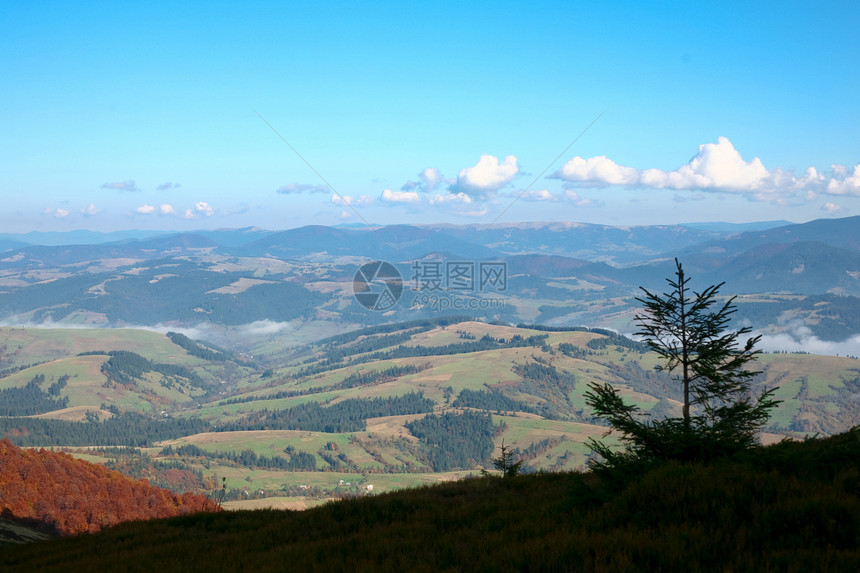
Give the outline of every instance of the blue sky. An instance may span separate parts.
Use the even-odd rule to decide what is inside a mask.
[[[0,4],[0,226],[3,232],[42,230],[194,229],[250,226],[281,230],[312,223],[477,223],[566,220],[622,225],[787,219],[795,222],[860,214],[860,48],[856,31],[860,8],[856,2],[658,3],[351,3],[125,3],[10,2]]]

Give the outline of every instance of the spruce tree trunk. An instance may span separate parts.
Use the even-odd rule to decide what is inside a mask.
[[[686,279],[682,267],[678,265],[678,288],[680,303],[681,333],[681,347],[682,355],[681,362],[683,370],[683,390],[684,394],[683,417],[685,427],[689,427],[690,423],[690,388],[688,335],[687,328],[686,301]]]

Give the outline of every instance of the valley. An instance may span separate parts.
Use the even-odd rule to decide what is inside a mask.
[[[668,375],[654,372],[655,359],[640,343],[601,329],[543,330],[450,317],[362,329],[286,349],[283,363],[259,362],[184,338],[149,331],[88,329],[65,330],[0,328],[0,347],[6,347],[7,374],[0,381],[0,393],[35,384],[47,396],[63,377],[68,382],[53,394],[69,403],[24,417],[0,417],[3,433],[19,445],[67,448],[74,453],[152,480],[159,468],[174,467],[194,474],[200,492],[226,478],[228,507],[310,507],[330,499],[359,496],[479,474],[503,441],[524,459],[526,472],[584,469],[590,452],[584,441],[605,434],[606,428],[589,414],[583,396],[588,382],[611,382],[629,399],[653,415],[679,415],[678,388]],[[763,440],[841,433],[860,423],[856,394],[860,378],[860,361],[854,358],[793,354],[761,354],[755,388],[775,387],[781,403],[764,429]],[[114,359],[131,355],[143,359],[111,368]],[[111,426],[112,419],[135,429],[130,433]],[[81,433],[82,425],[98,431]]]
[[[392,226],[373,231],[312,226],[278,233],[247,229],[95,240],[88,244],[62,244],[62,233],[51,237],[53,246],[22,246],[18,236],[0,260],[0,308],[8,325],[0,328],[0,433],[20,446],[60,448],[164,487],[204,492],[224,481],[227,507],[311,507],[322,502],[479,475],[505,443],[524,463],[524,472],[585,469],[591,452],[586,440],[606,434],[604,422],[592,416],[583,396],[590,382],[609,382],[652,417],[679,415],[679,387],[670,375],[655,370],[656,356],[624,333],[634,332],[640,286],[658,290],[674,255],[683,256],[699,284],[727,281],[726,292],[737,292],[734,326],[750,326],[763,336],[754,391],[772,387],[781,403],[762,432],[762,442],[839,434],[860,423],[859,288],[860,267],[851,255],[829,260],[832,249],[860,250],[855,218],[819,224],[761,224],[758,228],[614,227],[571,224],[525,224],[506,226]],[[403,296],[385,311],[367,308],[357,296],[356,268],[373,256],[386,257],[402,278]],[[450,260],[460,271],[475,272],[487,263],[495,282],[446,283]],[[431,295],[450,304],[447,311],[414,302]]]

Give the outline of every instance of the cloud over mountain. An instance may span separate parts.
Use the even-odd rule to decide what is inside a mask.
[[[421,198],[416,191],[393,191],[389,189],[384,189],[380,198],[384,202],[389,203],[412,204],[421,202]]]
[[[372,204],[373,200],[370,196],[364,194],[357,197],[355,197],[348,195],[331,194],[331,203],[340,206],[351,206],[355,207],[366,206]]]
[[[487,154],[483,154],[475,166],[461,169],[458,175],[456,183],[450,188],[454,192],[462,192],[472,195],[482,196],[489,192],[497,191],[512,181],[519,172],[516,156],[510,155],[505,158],[504,162],[500,163],[497,157]]]
[[[604,155],[588,158],[574,157],[549,177],[562,180],[575,187],[598,187],[621,186],[634,188],[708,191],[745,194],[752,200],[777,201],[806,191],[806,199],[811,199],[818,193],[860,196],[860,164],[849,173],[848,167],[832,165],[830,175],[826,175],[811,167],[799,176],[788,170],[777,168],[768,170],[757,156],[747,162],[727,137],[719,137],[717,142],[700,145],[697,154],[687,163],[672,171],[657,169],[638,169],[618,164]]]

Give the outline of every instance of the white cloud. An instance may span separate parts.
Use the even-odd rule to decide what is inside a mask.
[[[264,319],[235,327],[235,329],[240,336],[254,336],[271,335],[276,334],[285,330],[292,330],[293,326],[287,322],[278,322],[268,319]]]
[[[195,205],[195,212],[202,214],[207,217],[212,216],[215,211],[207,202],[196,202]]]
[[[633,185],[637,183],[639,178],[639,172],[633,168],[620,166],[605,156],[599,156],[586,159],[575,157],[569,161],[556,173],[557,177],[569,182],[578,182],[588,186],[621,185]]]
[[[561,196],[554,195],[545,189],[543,190],[529,190],[518,196],[525,201],[543,202],[548,201],[558,201]]]
[[[90,203],[88,207],[81,209],[81,213],[85,215],[86,216],[93,216],[99,213],[101,211],[95,207],[94,203]]]
[[[806,352],[819,355],[849,355],[856,356],[860,355],[860,335],[856,335],[840,342],[825,341],[811,334],[808,328],[790,333],[783,333],[763,336],[759,345],[762,350],[769,351],[796,352]]]
[[[105,189],[109,189],[114,190],[135,192],[140,191],[136,184],[134,180],[125,180],[127,181],[114,182],[110,182],[102,184],[99,188]]]
[[[831,214],[842,210],[842,206],[831,202],[826,202],[821,208]]]
[[[768,170],[757,156],[747,162],[727,137],[719,137],[717,142],[700,145],[697,154],[687,163],[672,171],[657,169],[638,169],[617,164],[605,156],[598,156],[589,158],[575,157],[549,177],[561,179],[575,187],[598,187],[619,186],[658,189],[691,190],[743,194],[753,200],[785,203],[787,198],[796,196],[810,200],[819,193],[860,196],[860,163],[850,171],[846,166],[832,165],[830,177],[811,166],[799,177],[791,171],[778,168]]]
[[[392,191],[389,189],[385,189],[382,193],[380,199],[385,202],[390,203],[401,203],[412,204],[419,203],[421,199],[417,192],[411,191]]]
[[[430,192],[434,190],[442,184],[449,183],[437,168],[431,167],[427,167],[418,174],[419,181],[409,181],[401,187],[401,191],[407,191]]]
[[[188,219],[194,219],[195,217],[195,213],[191,210],[193,209],[186,209],[183,214],[183,218]]]
[[[429,198],[429,205],[448,212],[453,215],[461,217],[477,218],[485,216],[488,212],[488,205],[484,202],[479,202],[473,197],[463,192],[455,193],[438,193],[434,196]]]
[[[473,203],[473,199],[465,193],[459,192],[460,193],[437,194],[429,200],[431,205],[468,205]]]
[[[176,213],[176,212],[173,206],[165,203],[166,204],[161,204],[159,208],[159,213],[162,215],[171,215]]]
[[[851,175],[848,175],[848,168],[841,165],[833,165],[832,168],[834,176],[827,182],[826,193],[836,195],[847,195],[860,196],[860,164],[854,166]]]
[[[582,198],[576,191],[569,189],[564,191],[565,199],[573,203],[577,206],[582,207],[590,207],[595,206],[603,203],[596,202],[590,199],[586,198]]]
[[[294,194],[306,192],[311,193],[327,193],[329,190],[328,186],[322,185],[303,184],[297,183],[289,183],[277,189],[276,192],[280,194]]]
[[[333,194],[331,197],[332,204],[340,206],[365,206],[371,204],[373,201],[372,197],[365,195],[361,195],[356,198],[348,195],[341,195]]]
[[[745,161],[727,138],[721,136],[716,144],[711,143],[700,145],[698,154],[687,163],[674,171],[668,172],[656,169],[649,169],[641,172],[640,181],[645,186],[659,188],[686,189],[712,189],[726,191],[749,191],[763,189],[770,175],[758,157],[749,162]]]
[[[554,194],[548,190],[529,190],[507,193],[505,197],[532,202],[567,202],[572,203],[578,206],[592,206],[596,204],[590,199],[583,198],[575,191],[571,189],[565,189],[562,193]]]
[[[512,155],[506,157],[501,165],[495,156],[483,154],[475,166],[462,169],[458,175],[456,184],[452,187],[452,191],[463,192],[474,195],[482,195],[488,192],[495,191],[503,187],[512,181],[519,171],[516,157]]]
[[[200,323],[194,326],[165,325],[160,323],[153,325],[147,325],[139,324],[127,325],[127,328],[142,329],[164,333],[172,331],[181,333],[193,339],[206,341],[225,346],[238,338],[260,336],[269,336],[294,329],[293,324],[286,322],[277,322],[267,319],[235,326],[227,327],[221,324],[215,324],[207,322]],[[45,323],[41,324],[27,324],[28,327],[43,328],[92,328],[85,325],[72,325],[52,323]]]
[[[155,212],[156,208],[151,205],[145,204],[135,209],[136,212],[142,214],[150,214]]]
[[[424,189],[429,192],[434,190],[439,185],[446,181],[437,168],[433,168],[427,167],[419,175],[419,177],[424,184]]]

